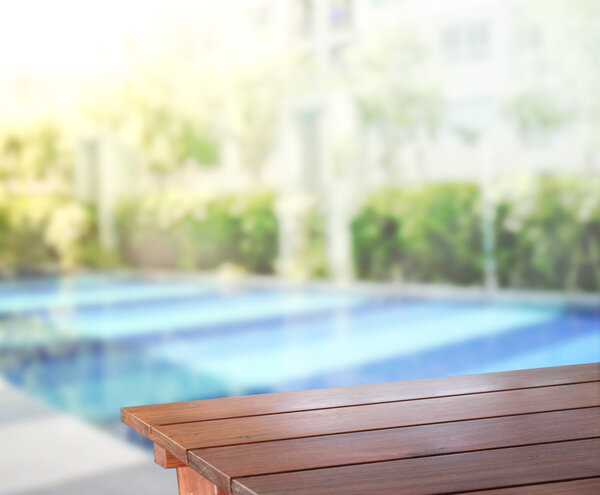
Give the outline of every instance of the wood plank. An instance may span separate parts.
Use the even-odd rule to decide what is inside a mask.
[[[154,444],[154,459],[157,464],[166,469],[182,467],[186,466],[186,464],[175,457],[163,448],[158,445]]]
[[[179,467],[177,469],[178,491],[179,495],[227,495],[227,493],[220,489],[210,482],[188,467]]]
[[[187,450],[226,445],[232,445],[366,430],[419,425],[557,410],[600,406],[600,382],[587,383],[500,392],[418,400],[298,412],[161,426],[154,429],[154,440],[185,463],[187,458]]]
[[[321,495],[362,495],[366,493],[423,495],[471,491],[600,476],[600,439],[593,439],[540,445],[445,455],[432,457],[383,462],[236,479],[233,485],[233,495],[313,495],[317,493]]]
[[[436,455],[550,442],[600,437],[600,408],[572,410],[450,423],[304,438],[299,439],[192,450],[188,452],[189,465],[205,477],[224,489],[229,489],[232,478],[260,475],[397,459]]]
[[[280,393],[140,406],[121,408],[122,421],[145,436],[152,438],[152,427],[161,425],[278,413],[350,406],[375,403],[449,396],[555,385],[561,384],[590,382],[600,380],[600,363],[493,373],[405,381]]]
[[[575,494],[580,495],[598,495],[600,492],[600,478],[591,478],[589,479],[541,484],[501,489],[472,492],[462,492],[472,495],[571,495]]]

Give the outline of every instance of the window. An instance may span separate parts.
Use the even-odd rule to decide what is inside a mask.
[[[446,60],[452,62],[460,60],[462,53],[462,35],[459,29],[455,28],[448,29],[443,33],[442,40],[442,47],[444,54]]]
[[[478,24],[473,24],[467,28],[464,35],[466,39],[464,48],[465,58],[470,59],[477,59],[486,58],[489,54],[489,50],[490,42],[488,25],[485,23],[480,23]]]
[[[461,26],[448,28],[442,34],[442,51],[447,62],[459,62],[477,60],[483,59],[489,57],[491,45],[490,32],[489,23],[480,22],[478,23],[472,23]]]
[[[329,24],[332,30],[341,30],[350,28],[352,23],[352,0],[329,0]]]
[[[468,100],[456,101],[449,104],[447,114],[447,120],[450,128],[455,132],[466,137],[468,136],[479,137],[491,128],[493,124],[495,111],[494,106],[491,100],[486,98],[479,98]]]

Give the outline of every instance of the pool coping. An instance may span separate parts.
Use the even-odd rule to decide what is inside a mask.
[[[463,286],[443,284],[426,284],[395,282],[382,282],[351,280],[345,281],[322,280],[314,279],[301,281],[268,275],[244,275],[232,277],[215,272],[197,271],[181,271],[165,269],[129,269],[112,272],[116,275],[141,277],[157,280],[196,280],[206,282],[216,282],[220,285],[234,289],[253,288],[279,289],[284,288],[298,288],[362,292],[366,295],[394,296],[480,302],[532,303],[541,304],[558,304],[596,308],[600,309],[600,292],[574,292],[494,288],[486,288],[482,286]]]

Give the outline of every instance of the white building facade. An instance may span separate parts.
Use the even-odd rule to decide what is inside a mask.
[[[519,95],[557,89],[550,83],[556,78],[555,67],[548,66],[548,53],[552,48],[545,38],[548,25],[531,13],[535,3],[509,0],[265,0],[252,3],[252,8],[261,13],[263,24],[270,22],[277,26],[291,52],[300,52],[316,66],[314,87],[282,104],[275,165],[278,171],[280,189],[284,197],[311,194],[325,211],[329,266],[335,279],[346,280],[351,274],[349,223],[368,191],[387,185],[448,181],[470,181],[480,184],[484,197],[489,197],[493,182],[521,173],[600,173],[600,162],[588,153],[577,125],[565,120],[547,128],[523,132],[510,107]],[[385,163],[383,137],[377,128],[364,121],[350,99],[330,81],[336,77],[344,79],[344,56],[354,45],[400,29],[406,30],[427,50],[421,71],[437,81],[440,104],[440,119],[433,137],[418,133],[399,147],[392,163]],[[282,253],[293,251],[291,247],[282,246]]]

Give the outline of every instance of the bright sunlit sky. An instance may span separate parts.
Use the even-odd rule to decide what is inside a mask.
[[[214,19],[218,10],[222,13],[233,6],[248,2],[248,0],[230,0],[215,2],[208,0],[108,0],[97,1],[77,0],[0,0],[0,74],[4,77],[15,74],[38,75],[61,75],[76,74],[81,75],[119,71],[132,51],[151,52],[164,41],[165,33],[174,32],[184,22],[186,26],[200,29],[203,24]]]

